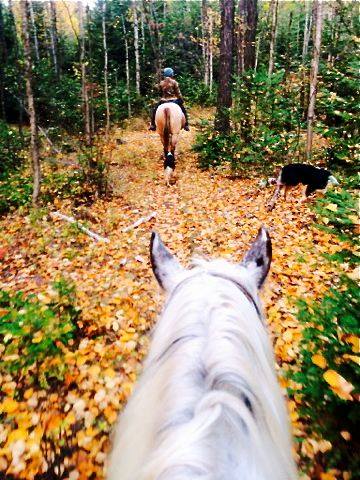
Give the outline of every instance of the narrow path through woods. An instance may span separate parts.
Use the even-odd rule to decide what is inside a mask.
[[[0,267],[1,286],[7,289],[38,293],[45,302],[52,294],[50,285],[60,274],[75,282],[79,306],[82,310],[82,339],[77,350],[65,353],[65,361],[68,367],[64,384],[51,390],[31,388],[21,392],[18,402],[17,419],[4,423],[4,432],[8,436],[22,429],[33,433],[31,442],[39,444],[42,434],[65,430],[75,447],[73,458],[73,479],[103,478],[103,466],[108,446],[109,431],[132,388],[148,345],[148,334],[162,305],[162,296],[152,275],[148,254],[151,229],[157,230],[169,248],[186,264],[194,254],[224,257],[238,262],[262,223],[269,228],[273,243],[273,265],[263,296],[278,363],[283,373],[296,357],[301,330],[294,314],[294,302],[298,297],[315,298],[322,295],[331,285],[335,275],[330,264],[322,257],[322,253],[333,253],[343,248],[338,239],[313,227],[313,215],[307,206],[300,205],[297,193],[286,205],[281,200],[271,214],[263,207],[272,190],[258,187],[259,178],[235,179],[197,169],[196,157],[190,150],[197,128],[181,136],[177,167],[177,183],[171,188],[164,187],[160,140],[156,134],[147,132],[145,121],[133,119],[124,131],[118,131],[115,136],[121,139],[112,156],[110,171],[115,195],[110,201],[99,200],[88,209],[88,228],[110,239],[110,244],[95,243],[83,233],[74,231],[60,220],[52,221],[48,215],[35,219],[16,213],[1,222],[3,247],[1,254],[3,262]],[[22,460],[16,467],[22,478],[30,478],[41,469],[42,458],[38,449],[25,442],[26,463]],[[125,228],[154,211],[157,217],[124,233]],[[295,402],[290,402],[291,417],[295,431],[301,432]],[[56,209],[67,215],[72,214],[68,203],[58,201]],[[192,110],[193,123],[212,112]],[[7,468],[11,457],[3,450],[0,469]],[[3,391],[11,392],[14,387],[10,379],[4,379]]]

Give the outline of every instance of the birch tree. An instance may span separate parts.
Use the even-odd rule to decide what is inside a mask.
[[[156,14],[154,8],[153,0],[143,0],[143,7],[146,20],[149,28],[150,40],[151,48],[152,48],[155,60],[155,68],[156,74],[159,80],[161,77],[162,64],[161,55],[161,50],[160,37],[159,26],[157,21]]]
[[[0,112],[1,118],[6,122],[5,100],[4,87],[4,67],[6,62],[7,52],[5,39],[4,34],[3,10],[3,5],[1,0],[0,1]]]
[[[202,0],[201,10],[202,36],[202,50],[204,70],[204,81],[205,85],[209,85],[209,34],[208,29],[209,31],[209,26],[208,7],[207,0]]]
[[[128,106],[128,117],[131,117],[131,111],[130,90],[130,78],[129,57],[129,50],[127,34],[123,15],[121,15],[122,26],[123,30],[125,47],[125,62],[126,78]]]
[[[24,59],[27,103],[27,110],[29,114],[31,138],[31,153],[33,176],[33,188],[32,201],[34,206],[37,205],[40,193],[41,172],[40,165],[37,119],[32,85],[32,74],[33,68],[31,52],[29,25],[29,19],[28,15],[29,9],[29,4],[28,0],[20,0],[20,4],[22,23],[22,31],[24,50]]]
[[[106,138],[108,138],[110,127],[110,110],[109,105],[108,82],[108,52],[107,45],[106,22],[106,0],[103,0],[102,7],[102,30],[103,38],[104,60],[104,91],[105,95],[106,117]]]
[[[86,143],[89,147],[92,143],[92,139],[90,120],[90,107],[88,90],[87,79],[87,70],[86,66],[85,49],[85,41],[84,18],[83,5],[81,0],[79,0],[78,3],[79,30],[80,50],[80,63],[81,67],[82,89],[82,101],[83,109],[84,127],[85,133]]]
[[[214,17],[212,9],[210,7],[209,12],[209,88],[210,92],[212,92],[213,84],[213,52],[214,48],[213,31]]]
[[[278,0],[271,0],[271,25],[270,44],[269,57],[268,76],[270,79],[273,72],[274,66],[275,47],[276,41],[277,22],[278,14]]]
[[[309,103],[307,117],[307,131],[306,154],[308,161],[311,157],[312,153],[313,131],[313,127],[315,119],[315,110],[318,76],[321,44],[323,13],[323,0],[314,0],[314,5],[313,12],[315,29],[314,30],[314,40],[313,53],[310,76],[310,84]]]
[[[132,0],[132,4],[131,4],[133,16],[134,39],[135,64],[135,81],[136,91],[137,95],[140,95],[140,64],[139,41],[139,27],[138,20],[137,7],[136,0]],[[164,10],[166,4],[164,2]]]
[[[57,27],[56,8],[54,0],[50,0],[49,4],[50,20],[50,31],[51,49],[54,68],[55,74],[58,80],[60,76],[60,72],[58,58],[58,36]]]
[[[307,55],[310,36],[312,24],[312,15],[310,14],[311,10],[311,2],[305,2],[305,7],[306,11],[305,13],[304,34],[303,40],[302,55],[302,64],[305,65]]]
[[[230,114],[229,110],[232,102],[231,81],[232,71],[232,59],[233,37],[234,13],[234,4],[233,0],[220,0],[221,22],[220,47],[220,67],[219,69],[221,73],[219,81],[216,118],[215,119],[215,130],[225,134],[229,132],[230,128]]]
[[[32,27],[33,36],[34,40],[34,47],[36,59],[38,61],[40,60],[39,49],[38,37],[37,32],[37,26],[36,24],[32,0],[29,0],[29,9]]]

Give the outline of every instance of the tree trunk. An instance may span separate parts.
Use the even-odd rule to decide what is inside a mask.
[[[309,102],[307,118],[307,132],[306,155],[307,159],[310,160],[312,155],[313,127],[315,119],[315,108],[317,89],[317,81],[319,66],[321,44],[322,26],[323,16],[322,12],[323,4],[323,0],[314,0],[314,7],[313,11],[315,28],[314,37],[313,55],[310,76],[310,85]]]
[[[108,85],[108,52],[107,47],[106,24],[106,1],[108,0],[103,0],[102,7],[102,29],[103,37],[104,59],[104,91],[105,95],[106,115],[106,138],[108,138],[110,127],[110,110],[109,106]]]
[[[302,55],[302,65],[305,65],[306,61],[311,30],[312,24],[312,15],[310,15],[311,9],[311,2],[308,3],[308,5],[306,1],[305,5],[306,11],[305,15],[304,34],[303,42]]]
[[[4,81],[3,83],[4,75],[4,68],[6,61],[7,55],[7,51],[4,34],[3,10],[3,5],[1,0],[0,1],[0,117],[6,122],[5,98],[4,87]]]
[[[243,74],[246,70],[255,68],[256,58],[256,33],[258,18],[258,11],[257,0],[240,0],[238,6],[239,16],[237,31],[237,71],[238,75]]]
[[[261,36],[259,32],[259,34],[256,42],[255,55],[255,59],[254,70],[256,73],[257,69],[259,56],[261,41]]]
[[[21,87],[22,83],[22,75],[20,69],[19,61],[17,61],[16,64],[17,83],[18,87],[19,107],[18,128],[20,136],[23,137],[23,132],[22,128],[23,124],[24,99],[24,94]],[[19,59],[19,45],[17,33],[14,13],[12,0],[8,0],[8,4],[10,19],[12,25],[14,42],[16,55],[16,58]]]
[[[34,12],[32,0],[29,0],[29,8],[31,21],[33,34],[34,40],[34,45],[36,60],[38,61],[40,60],[39,51],[39,46],[38,42],[37,29]]]
[[[127,34],[125,25],[124,18],[125,17],[121,16],[124,37],[125,47],[125,59],[126,79],[127,90],[128,104],[128,117],[131,117],[131,110],[130,91],[130,79],[129,58],[129,49],[128,45]]]
[[[209,26],[208,7],[207,0],[202,0],[201,12],[202,26],[202,52],[203,56],[204,74],[204,81],[205,85],[209,85],[209,34],[208,29],[209,31]]]
[[[212,8],[209,11],[209,88],[210,92],[212,92],[213,86],[213,21],[214,21]]]
[[[287,77],[289,73],[290,69],[291,60],[290,55],[290,48],[288,48],[286,49],[285,60],[285,76]],[[293,18],[293,12],[290,12],[289,16],[289,20],[287,34],[287,38],[289,43],[291,42],[290,38],[291,34],[291,29]]]
[[[154,9],[153,0],[143,0],[143,4],[144,12],[149,29],[150,37],[150,43],[153,51],[155,62],[155,70],[158,81],[161,79],[161,73],[162,67],[161,54],[160,35],[155,13]]]
[[[54,0],[50,0],[49,4],[50,10],[50,20],[51,22],[50,29],[51,49],[55,74],[58,80],[60,77],[60,72],[58,58],[58,36],[57,29],[56,8]]]
[[[139,29],[138,22],[137,9],[136,0],[132,0],[133,21],[134,31],[134,39],[135,61],[135,73],[136,87],[136,91],[137,95],[140,95],[140,65],[139,42]],[[164,2],[164,9],[166,4]]]
[[[215,119],[215,130],[225,134],[230,131],[230,109],[232,101],[231,89],[232,79],[232,58],[233,36],[234,10],[234,4],[233,0],[220,0],[221,22],[220,47],[220,66],[219,70],[221,73],[219,81],[216,118]]]
[[[239,76],[243,74],[245,70],[244,58],[245,50],[245,27],[246,29],[245,20],[245,0],[239,0],[238,9],[238,17],[236,30],[237,50],[237,73]]]
[[[87,74],[85,52],[85,42],[84,19],[83,4],[81,0],[79,0],[78,3],[79,28],[80,46],[80,62],[81,66],[82,86],[82,102],[83,108],[84,126],[86,142],[87,146],[91,146],[92,142],[91,128],[90,121],[90,109],[88,88],[87,81]]]
[[[90,121],[90,126],[91,138],[93,139],[94,134],[95,130],[95,120],[94,97],[94,82],[92,54],[91,27],[91,11],[89,5],[90,4],[86,4],[86,33],[85,37],[87,40],[87,48],[88,46],[87,55],[87,62],[86,62],[88,66],[87,71],[87,75],[88,93],[89,99]]]
[[[271,0],[271,14],[272,22],[271,27],[270,46],[269,59],[268,76],[270,79],[273,72],[274,66],[275,47],[276,39],[277,22],[278,6],[278,0]]]
[[[245,2],[246,10],[246,27],[244,37],[244,70],[252,69],[255,67],[256,45],[256,33],[258,18],[258,11],[257,0],[248,0]]]
[[[141,40],[142,50],[144,53],[145,49],[145,26],[144,28],[145,20],[145,15],[143,10],[142,8],[140,17],[141,23]]]
[[[36,206],[38,202],[40,191],[41,174],[39,153],[38,134],[38,130],[33,92],[32,87],[32,73],[33,67],[32,62],[30,41],[28,12],[29,6],[28,0],[21,0],[20,5],[22,20],[22,29],[24,48],[25,79],[26,81],[26,91],[30,123],[31,139],[31,152],[33,175],[33,188],[32,201],[34,206]]]

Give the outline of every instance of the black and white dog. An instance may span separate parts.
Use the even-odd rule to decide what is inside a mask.
[[[327,188],[329,184],[339,185],[339,183],[329,170],[321,168],[315,167],[311,165],[299,163],[285,165],[281,170],[277,179],[270,179],[269,183],[277,185],[273,196],[268,206],[268,210],[272,210],[279,195],[282,188],[284,187],[284,198],[286,201],[286,195],[289,188],[296,186],[301,183],[305,186],[303,200],[304,200],[311,194],[317,190],[322,190]]]

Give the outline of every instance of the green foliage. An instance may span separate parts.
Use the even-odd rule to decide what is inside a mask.
[[[358,204],[356,196],[348,188],[344,188],[336,191],[328,191],[326,196],[317,200],[314,208],[319,220],[326,225],[326,228],[331,230],[334,233],[353,242],[358,241],[358,233],[356,230],[358,223]],[[351,185],[351,181],[346,183]]]
[[[81,79],[76,75],[65,73],[61,76],[61,81],[57,81],[52,68],[49,68],[49,64],[47,58],[42,60],[36,67],[35,96],[38,108],[38,115],[41,119],[43,125],[59,127],[68,132],[74,133],[80,131],[82,127],[81,102],[80,96],[81,88]]]
[[[270,84],[266,72],[261,71],[256,73],[248,72],[237,80],[234,91],[234,102],[231,112],[233,131],[230,135],[222,136],[207,129],[198,138],[194,149],[200,153],[200,165],[204,168],[219,165],[224,162],[229,162],[233,170],[245,171],[251,165],[262,171],[273,170],[274,164],[281,165],[290,161],[295,155],[299,155],[300,141],[300,120],[302,113],[298,103],[298,91],[299,85],[285,76],[284,71],[279,72],[273,76]]]
[[[18,169],[22,166],[25,156],[24,148],[25,146],[24,141],[15,129],[11,128],[4,122],[0,120],[0,179],[6,175],[10,171]]]
[[[355,281],[347,276],[342,275],[336,285],[320,300],[310,304],[302,300],[298,301],[298,317],[304,328],[300,345],[300,355],[295,369],[289,375],[298,385],[298,389],[289,391],[290,396],[295,394],[300,400],[300,414],[307,423],[307,434],[312,437],[316,435],[331,442],[332,448],[321,461],[327,466],[351,471],[353,479],[360,475],[360,464],[356,453],[360,447],[357,433],[360,416],[360,412],[355,402],[360,392],[360,373],[358,344],[360,333],[359,311],[360,307],[359,286]],[[356,177],[350,178],[345,183],[346,188],[327,192],[324,198],[317,200],[314,207],[319,221],[325,223],[322,227],[349,242],[349,249],[326,257],[337,265],[345,264],[353,268],[359,263],[359,259],[352,251],[358,240],[356,229],[358,221],[357,208],[357,194],[351,189],[356,181]],[[341,376],[355,388],[351,392],[352,397],[347,397],[333,389],[325,379],[322,373],[331,369]],[[326,362],[323,369],[314,363],[313,358],[315,354],[322,356]],[[349,432],[352,441],[343,437],[340,432]]]
[[[45,202],[52,202],[56,198],[75,198],[82,195],[84,188],[84,173],[80,170],[72,170],[68,171],[54,171],[45,176],[42,183],[44,192],[43,196]]]
[[[193,150],[199,154],[199,164],[200,168],[205,169],[218,166],[225,162],[228,162],[234,165],[236,156],[241,149],[241,145],[238,138],[236,138],[236,134],[225,135],[214,132],[212,128],[208,126],[201,134],[199,134],[193,147]]]
[[[323,377],[324,370],[313,363],[312,356],[319,353],[326,359],[326,369],[334,370],[355,387],[351,394],[356,397],[360,392],[360,367],[356,361],[357,355],[355,338],[360,335],[360,326],[358,313],[360,307],[358,287],[357,283],[347,277],[343,277],[337,287],[332,289],[321,301],[309,304],[302,300],[298,302],[298,318],[304,326],[303,338],[300,344],[300,369],[291,375],[293,380],[298,384],[300,389],[289,392],[301,396],[300,412],[303,418],[308,421],[308,432],[311,436],[314,432],[332,443],[332,449],[328,454],[327,462],[329,466],[352,471],[355,479],[360,473],[360,467],[356,453],[359,447],[356,441],[358,426],[360,419],[360,412],[355,401],[341,398],[330,386]],[[352,443],[345,440],[341,435],[342,431],[350,432]]]
[[[32,179],[21,172],[16,172],[8,173],[6,176],[0,177],[0,216],[5,214],[11,210],[27,205],[31,202],[32,184]]]
[[[358,93],[358,77],[359,63],[351,58],[348,62],[342,62],[333,66],[328,66],[322,70],[323,75],[321,93],[318,99],[318,110],[323,120],[324,126],[322,130],[323,136],[329,140],[329,146],[327,150],[327,155],[328,163],[330,168],[339,168],[344,169],[350,173],[355,173],[359,167],[359,146],[357,141],[359,125],[359,104],[356,100]]]
[[[54,283],[51,297],[41,300],[35,295],[25,296],[21,291],[13,295],[5,291],[0,291],[0,335],[2,347],[2,358],[0,362],[0,372],[10,372],[16,375],[25,375],[31,372],[38,373],[42,364],[50,359],[61,358],[63,346],[67,346],[76,339],[77,327],[77,320],[80,312],[75,306],[75,288],[62,279]],[[42,372],[44,376],[43,384],[47,382],[50,378],[59,376],[64,370],[61,366],[61,362],[53,362],[53,365],[57,365],[61,368],[53,368],[49,371]]]
[[[187,104],[192,104],[206,106],[213,106],[216,101],[216,93],[217,89],[216,85],[213,85],[213,89],[211,93],[210,88],[197,78],[190,76],[180,75],[182,76],[177,77],[181,90],[181,92]]]
[[[79,156],[79,162],[82,168],[83,184],[83,194],[92,195],[90,196],[97,195],[103,196],[108,194],[108,165],[99,145],[98,147],[91,147],[87,149],[83,149],[82,153]]]

